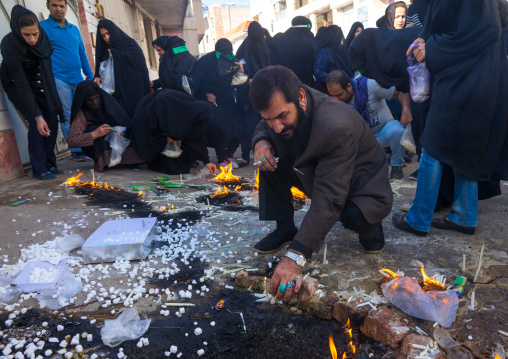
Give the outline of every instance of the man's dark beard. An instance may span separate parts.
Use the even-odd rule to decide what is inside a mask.
[[[308,144],[311,132],[312,118],[302,108],[299,103],[295,103],[297,110],[297,122],[295,128],[293,129],[293,133],[292,137],[288,139],[282,135],[285,131],[284,129],[279,136],[283,139],[282,144],[283,157],[291,164],[293,164],[298,156],[305,150]]]

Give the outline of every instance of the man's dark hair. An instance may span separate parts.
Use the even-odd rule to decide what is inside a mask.
[[[267,67],[259,71],[254,77],[251,84],[249,96],[252,105],[256,112],[260,112],[267,109],[274,94],[278,91],[282,93],[288,103],[299,104],[299,98],[300,90],[303,85],[296,75],[289,69],[283,66],[278,65]]]
[[[48,5],[51,1],[52,0],[47,0]],[[67,5],[67,0],[64,0],[66,5]],[[56,0],[59,1],[63,1],[61,0]]]
[[[18,28],[22,29],[21,28],[34,25],[39,25],[39,22],[37,18],[34,14],[30,13],[25,13],[21,15],[20,15],[17,21],[18,25]]]
[[[341,70],[335,70],[331,72],[327,75],[326,81],[327,85],[330,84],[339,84],[342,88],[342,89],[347,91],[347,87],[351,82],[351,80],[349,76],[345,71]]]

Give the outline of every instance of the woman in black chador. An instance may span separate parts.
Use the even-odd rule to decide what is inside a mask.
[[[86,79],[77,86],[71,109],[71,125],[69,135],[69,145],[72,147],[80,147],[87,156],[94,159],[95,163],[95,170],[102,172],[104,168],[109,166],[111,155],[111,147],[105,137],[116,126],[127,128],[119,134],[130,138],[131,120],[123,109],[114,98],[103,90],[95,83]],[[122,155],[120,164],[138,164],[143,162],[136,153],[133,147],[127,147]]]
[[[151,93],[150,82],[145,59],[143,52],[135,40],[131,38],[126,34],[115,24],[110,20],[100,20],[97,29],[97,42],[95,62],[96,63],[95,76],[94,81],[101,86],[101,67],[101,63],[107,60],[111,57],[113,59],[114,71],[114,93],[111,93],[119,103],[125,110],[130,117],[132,117],[137,104],[145,94]]]
[[[237,86],[232,84],[234,75],[238,72],[243,72],[243,67],[233,53],[233,47],[230,41],[226,39],[220,39],[215,46],[215,51],[204,56],[195,64],[192,78],[194,86],[193,93],[196,98],[207,101],[213,105],[213,119],[208,128],[207,134],[208,146],[214,148],[220,165],[225,166],[230,162],[234,162],[233,156],[242,134],[243,123],[242,92],[242,85]]]
[[[245,60],[244,69],[250,80],[255,76],[258,71],[264,68],[275,64],[275,56],[270,45],[270,39],[266,38],[265,31],[258,22],[254,21],[249,25],[248,32],[248,36],[241,45],[237,51],[236,58]],[[242,159],[238,164],[239,167],[247,166],[250,162],[250,152],[252,148],[252,137],[255,129],[262,117],[253,109],[249,101],[245,101],[245,107],[244,128],[242,137],[240,141],[242,152]],[[248,92],[249,87],[243,89]],[[244,94],[248,97],[248,93]]]
[[[188,83],[190,83],[192,70],[196,60],[189,52],[185,41],[179,37],[175,36],[161,36],[154,40],[152,44],[160,57],[159,72],[159,79],[153,81],[152,86],[155,91],[160,88],[175,89],[173,90],[186,91],[183,87],[182,77],[186,75]]]
[[[347,50],[343,33],[340,27],[336,25],[329,25],[331,26],[321,28],[316,37],[316,41],[318,54],[314,64],[314,76],[316,80],[315,88],[324,93],[328,93],[326,83],[326,78],[331,71],[338,70],[343,70],[351,77],[353,77],[353,73],[351,67]]]
[[[17,4],[12,10],[10,24],[11,32],[4,37],[1,43],[1,52],[3,59],[1,66],[1,81],[4,89],[9,99],[23,116],[28,124],[28,149],[33,173],[33,177],[44,180],[54,179],[56,174],[64,173],[57,168],[55,150],[58,128],[58,117],[64,121],[63,111],[56,87],[50,57],[53,51],[51,44],[44,30],[40,28],[38,20],[34,13]]]
[[[162,89],[143,98],[138,105],[133,121],[133,143],[137,153],[148,165],[151,170],[172,175],[189,173],[192,161],[202,161],[213,175],[216,171],[216,165],[209,162],[206,138],[206,129],[211,119],[212,114],[211,105],[204,101],[197,100],[192,96],[181,91]],[[178,156],[173,153],[168,154],[165,147],[174,142],[179,143],[182,153]]]

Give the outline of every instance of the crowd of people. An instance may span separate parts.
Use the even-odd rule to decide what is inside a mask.
[[[256,20],[250,23],[247,37],[235,54],[230,40],[218,39],[214,51],[196,59],[190,54],[182,38],[159,36],[152,45],[160,57],[159,79],[150,81],[144,55],[138,44],[109,19],[98,22],[94,74],[93,75],[77,28],[65,20],[66,0],[47,0],[50,17],[40,23],[34,13],[18,5],[12,9],[11,31],[2,41],[1,80],[7,95],[29,124],[29,150],[34,178],[50,179],[59,173],[54,152],[59,120],[75,160],[92,157],[99,172],[111,165],[112,148],[107,136],[112,132],[131,140],[120,160],[125,165],[146,163],[151,170],[171,174],[184,174],[201,161],[213,175],[218,167],[210,161],[207,148],[214,148],[218,165],[248,166],[252,156],[260,171],[260,219],[277,221],[277,228],[253,247],[260,253],[271,253],[289,243],[288,252],[275,271],[271,292],[287,299],[300,287],[301,264],[319,249],[327,233],[337,220],[359,234],[360,243],[367,253],[378,253],[385,248],[382,220],[391,212],[393,199],[389,179],[402,179],[406,151],[400,141],[409,123],[420,161],[414,202],[404,208],[408,213],[392,217],[395,227],[425,237],[431,226],[473,235],[477,225],[478,200],[500,195],[500,180],[508,178],[508,83],[507,78],[508,0],[465,0],[458,2],[443,0],[414,0],[409,7],[402,0],[390,4],[374,28],[365,29],[361,22],[353,23],[346,38],[338,25],[321,26],[314,37],[310,20],[302,16],[294,17],[291,28],[272,37]],[[430,73],[430,98],[420,103],[411,99],[406,57],[413,56],[415,62],[425,63]],[[312,204],[298,231],[294,223],[290,188],[295,185],[312,198]],[[450,215],[433,221],[434,210],[451,205]],[[234,153],[241,147],[242,161],[235,162]]]

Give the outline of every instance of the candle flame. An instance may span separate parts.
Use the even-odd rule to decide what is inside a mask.
[[[500,355],[496,354],[495,355],[495,359],[502,359],[502,357]]]
[[[143,194],[142,190],[141,192],[140,190],[138,193],[138,196],[142,196]]]
[[[259,168],[257,171],[257,176],[256,174],[254,189],[258,190],[259,188]]]
[[[304,199],[308,197],[301,191],[297,188],[296,187],[292,187],[291,190],[292,196],[297,199]]]
[[[337,359],[337,350],[334,344],[333,337],[331,333],[330,332],[329,339],[329,345],[332,356],[333,359]]]
[[[209,197],[215,197],[220,195],[224,195],[228,194],[228,190],[226,186],[224,186],[224,191],[222,191],[220,186],[219,186],[215,194],[214,194]]]
[[[424,269],[424,265],[422,265],[421,269],[421,273],[423,277],[424,285],[424,290],[430,285],[434,285],[440,288],[445,289],[445,285],[444,287],[443,284],[426,275]]]
[[[224,167],[220,166],[220,168],[221,172],[215,177],[215,181],[219,183],[235,182],[239,182],[240,178],[232,174],[232,163],[229,163],[228,165]]]
[[[396,273],[388,269],[382,268],[380,268],[380,270],[385,272],[387,273],[394,278],[398,277],[399,275]]]

